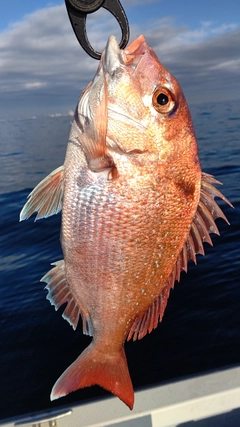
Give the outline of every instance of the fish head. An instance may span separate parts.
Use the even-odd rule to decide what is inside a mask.
[[[167,161],[169,157],[183,155],[191,149],[191,155],[197,156],[197,144],[192,121],[185,97],[178,82],[174,77],[158,59],[153,49],[149,47],[143,35],[141,35],[126,48],[122,51],[119,47],[115,37],[111,36],[103,53],[100,66],[102,70],[107,90],[107,136],[108,142],[112,147],[116,145],[127,152],[138,149],[142,152],[150,152],[155,153],[160,161]]]
[[[168,167],[172,164],[176,169],[183,170],[183,165],[195,164],[200,174],[197,144],[191,117],[186,100],[179,84],[174,77],[158,59],[153,49],[149,47],[143,35],[141,35],[122,51],[119,47],[115,36],[110,36],[101,57],[96,74],[83,93],[78,105],[75,116],[75,120],[78,126],[78,136],[86,156],[89,168],[93,171],[100,171],[106,168],[110,170],[113,164],[120,168],[121,162],[127,160],[122,155],[135,154],[132,158],[136,163],[136,155],[141,154],[141,162],[159,168],[159,163]]]

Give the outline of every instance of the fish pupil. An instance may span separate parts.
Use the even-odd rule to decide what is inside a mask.
[[[168,104],[169,100],[168,96],[164,93],[161,93],[158,95],[156,100],[159,105],[164,106]]]

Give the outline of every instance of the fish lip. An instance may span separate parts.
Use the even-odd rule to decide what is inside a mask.
[[[123,50],[120,49],[117,41],[115,36],[111,35],[108,40],[105,50],[104,50],[101,58],[103,71],[105,75],[113,75],[116,71],[129,65],[134,69],[138,64],[142,56],[146,54],[150,49],[147,44],[144,36],[142,34],[128,46]]]
[[[112,75],[120,66],[124,64],[123,58],[121,49],[120,49],[116,39],[114,36],[110,36],[108,40],[107,44],[102,56],[102,64],[104,74],[108,74]]]
[[[147,44],[145,37],[142,35],[140,35],[132,42],[126,47],[124,51],[125,55],[131,58],[131,56],[138,56],[143,55],[149,50],[149,46]]]

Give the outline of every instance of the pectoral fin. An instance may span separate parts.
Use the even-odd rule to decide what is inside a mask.
[[[108,110],[107,105],[108,101],[107,86],[104,76],[100,76],[103,86],[103,90],[99,96],[99,100],[93,108],[93,110],[90,106],[93,95],[96,82],[92,84],[86,89],[81,98],[79,104],[75,117],[75,121],[73,125],[76,132],[77,138],[84,152],[90,170],[97,173],[108,169],[111,171],[115,166],[113,160],[106,147],[107,122],[108,118]],[[111,179],[113,179],[113,175],[110,174]],[[114,170],[114,178],[116,175]],[[97,86],[97,92],[99,89]]]
[[[63,184],[63,166],[60,166],[51,173],[37,185],[29,195],[28,200],[24,206],[20,213],[20,221],[27,219],[35,212],[38,212],[35,221],[41,218],[45,218],[58,213],[62,208]]]

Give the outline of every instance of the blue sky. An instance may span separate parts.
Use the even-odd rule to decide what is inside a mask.
[[[31,0],[7,0],[1,11],[0,20],[0,118],[55,113],[66,113],[69,109],[73,109],[81,92],[92,77],[97,67],[97,62],[86,55],[79,46],[70,25],[63,1]],[[178,79],[190,103],[196,103],[240,99],[240,0],[171,0],[121,0],[129,19],[132,39],[141,33],[145,34],[148,44],[154,48],[160,60]],[[88,18],[89,37],[93,45],[99,50],[103,49],[109,35],[113,33],[119,38],[118,25],[108,12],[102,9]]]
[[[151,1],[127,1],[122,1],[126,10],[129,9],[129,15],[134,22],[135,18],[138,23],[145,23],[146,17],[149,19],[154,18],[157,12],[160,18],[167,16],[173,16],[177,24],[186,25],[193,29],[199,26],[199,22],[204,21],[210,21],[221,24],[232,23],[240,24],[240,11],[239,0],[200,0],[179,0],[171,1],[167,0]],[[63,2],[56,0],[49,1],[47,0],[8,0],[5,4],[2,12],[0,16],[0,30],[6,29],[10,23],[20,21],[24,15],[35,11],[39,9],[63,4]],[[131,8],[126,7],[129,3],[133,4]],[[137,18],[135,6],[137,7]]]

